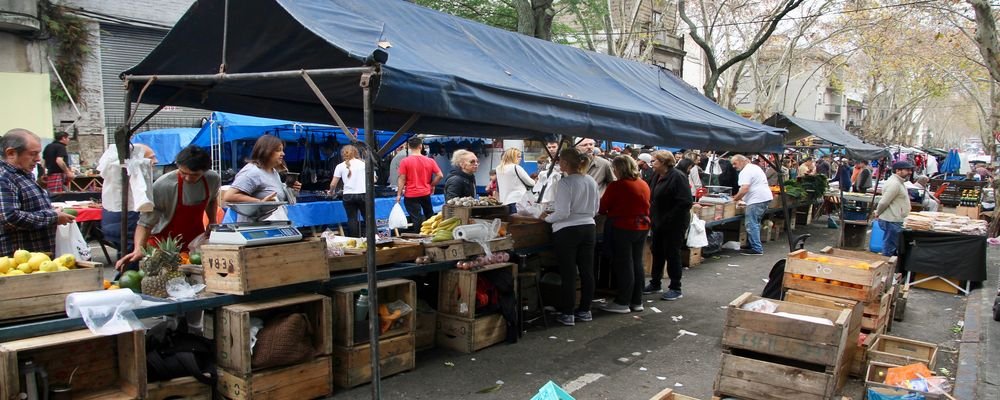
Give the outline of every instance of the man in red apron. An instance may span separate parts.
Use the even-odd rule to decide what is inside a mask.
[[[197,146],[188,146],[179,153],[176,159],[178,169],[162,176],[155,181],[152,187],[154,207],[153,211],[142,213],[135,231],[134,243],[147,243],[151,245],[170,236],[179,237],[184,251],[188,251],[188,244],[206,230],[203,224],[206,212],[209,224],[216,223],[217,198],[221,182],[219,174],[210,170],[211,160],[209,153]],[[137,247],[117,262],[116,269],[121,270],[126,266],[140,260],[143,256],[141,248]]]

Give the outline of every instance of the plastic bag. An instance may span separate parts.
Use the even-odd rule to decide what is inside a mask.
[[[535,201],[536,197],[534,194],[529,191],[523,194],[516,204],[517,214],[533,218],[537,218],[544,212],[544,207]]]
[[[396,310],[400,311],[400,317],[405,316],[409,314],[413,311],[413,308],[403,300],[397,300],[386,305],[390,313],[394,313]]]
[[[388,221],[388,225],[389,229],[403,229],[408,227],[408,222],[404,211],[401,205],[397,202],[393,206],[389,215]]]
[[[756,312],[769,313],[774,313],[777,308],[777,304],[768,300],[764,299],[761,299],[745,304],[740,309]]]
[[[56,256],[60,256],[64,254],[71,254],[78,260],[82,260],[87,261],[91,260],[91,251],[89,246],[83,236],[76,221],[63,225],[59,225],[56,230],[55,247]]]
[[[549,381],[539,389],[538,393],[531,398],[531,400],[576,400],[572,396],[558,385],[551,381]]]
[[[203,232],[205,233],[200,234],[188,243],[188,248],[190,253],[192,254],[196,253],[200,253],[200,248],[203,244],[207,243],[208,237],[208,232]]]
[[[192,285],[187,282],[186,278],[182,277],[178,277],[168,281],[166,285],[166,290],[170,298],[175,300],[192,299],[196,297],[198,293],[202,291],[207,286],[203,284],[198,284]]]
[[[928,377],[932,376],[932,372],[928,369],[926,365],[922,363],[916,363],[899,367],[888,368],[884,383],[891,386],[906,387],[905,385],[908,381],[920,378],[921,377]]]
[[[96,335],[106,336],[118,334],[146,328],[132,311],[133,304],[124,302],[115,306],[104,306],[82,307],[79,310],[80,315],[87,327]]]
[[[694,216],[691,220],[687,234],[687,247],[692,248],[701,248],[706,246],[709,244],[705,228],[705,222]]]
[[[867,388],[867,400],[925,400],[926,397],[920,394],[914,393],[904,393],[898,394],[894,391],[890,394],[891,389],[871,388]]]

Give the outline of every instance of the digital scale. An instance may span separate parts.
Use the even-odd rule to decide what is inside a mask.
[[[252,221],[221,224],[214,226],[209,236],[209,243],[248,246],[254,246],[299,241],[304,237],[289,221],[261,221],[286,202],[258,202],[256,203],[230,203],[229,205],[238,214],[250,219]]]

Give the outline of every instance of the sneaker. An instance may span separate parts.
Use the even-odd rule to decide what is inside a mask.
[[[741,252],[742,255],[749,255],[756,256],[763,255],[763,252],[760,252],[752,250],[746,250]]]
[[[638,304],[634,305],[630,305],[629,307],[632,312],[640,312],[644,311],[644,308],[642,304]]]
[[[629,313],[631,311],[629,306],[624,305],[613,302],[606,302],[608,303],[601,304],[598,308],[603,311],[607,312],[625,314]]]
[[[661,300],[672,301],[680,299],[683,297],[682,292],[678,290],[673,290],[671,289],[666,292],[661,296]]]
[[[564,325],[569,326],[574,326],[575,324],[575,320],[573,315],[560,313],[556,316],[556,321]]]
[[[591,311],[578,311],[574,313],[575,320],[578,320],[582,322],[589,322],[593,320],[592,313]]]
[[[660,285],[651,283],[647,285],[646,285],[641,293],[646,294],[651,294],[660,293],[663,291]]]

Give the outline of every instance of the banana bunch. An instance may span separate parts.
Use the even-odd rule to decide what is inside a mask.
[[[453,229],[460,225],[461,225],[461,219],[455,217],[444,220],[443,221],[440,213],[430,219],[430,225],[426,222],[422,225],[421,232],[422,234],[433,235],[432,242],[437,242],[451,240],[453,239]]]
[[[434,231],[440,224],[443,219],[443,213],[439,213],[424,221],[421,226],[420,233],[422,235],[433,235]]]

